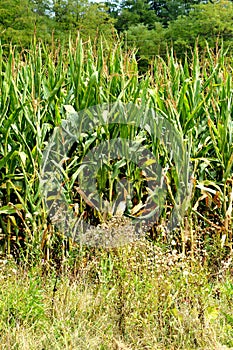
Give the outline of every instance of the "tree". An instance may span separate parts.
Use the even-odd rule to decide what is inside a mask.
[[[83,39],[94,39],[97,33],[104,33],[106,37],[111,37],[114,30],[114,26],[113,25],[114,21],[111,17],[106,6],[102,4],[92,3],[88,3],[88,0],[53,0],[52,7],[54,15],[54,20],[56,24],[56,31],[59,33],[60,37],[66,37],[72,34],[77,35],[77,31],[81,32]]]
[[[177,20],[170,22],[167,32],[167,40],[171,40],[178,55],[184,53],[188,48],[193,47],[196,40],[198,38],[199,47],[205,47],[206,40],[211,47],[215,47],[217,38],[222,38],[226,46],[230,45],[232,48],[233,42],[233,27],[232,23],[233,13],[233,5],[231,1],[223,0],[218,3],[213,4],[213,3],[194,5],[187,16],[180,16]]]
[[[122,31],[126,30],[130,27],[133,26],[137,26],[138,24],[142,24],[146,25],[149,29],[153,29],[154,27],[155,22],[158,20],[156,15],[154,11],[150,9],[150,7],[147,1],[148,0],[124,0],[121,4],[121,9],[118,15],[117,21],[116,23],[116,27],[118,31]]]
[[[150,6],[150,8],[154,10],[160,21],[166,28],[170,21],[176,20],[179,16],[184,15],[188,15],[189,12],[191,8],[194,4],[198,4],[202,2],[202,0],[152,0],[148,0],[148,2]]]
[[[0,32],[1,40],[4,44],[12,42],[14,43],[19,42],[23,45],[27,44],[31,39],[33,35],[36,21],[36,15],[33,13],[30,2],[27,0],[5,0],[0,2]]]
[[[181,15],[187,15],[194,4],[203,3],[203,0],[136,0],[122,0],[121,2],[117,2],[113,0],[108,0],[106,3],[109,8],[109,12],[112,17],[117,19],[116,28],[120,31],[127,30],[130,26],[135,25],[142,23],[149,26],[149,30],[153,28],[153,23],[157,21],[157,22],[161,22],[163,26],[167,27],[169,22],[177,19]]]
[[[163,53],[166,48],[166,44],[164,43],[165,31],[161,24],[161,23],[154,23],[155,28],[149,31],[146,25],[142,24],[137,25],[139,26],[133,26],[129,28],[125,35],[128,45],[138,48],[138,56],[143,57],[150,59],[154,56],[159,55],[157,54]]]
[[[107,10],[108,14],[112,17],[111,18],[117,19],[120,12],[121,6],[119,2],[119,1],[112,0],[108,0],[104,2],[104,3],[107,8]]]
[[[139,26],[131,26],[125,34],[125,40],[126,44],[132,47],[136,47],[138,49],[137,54],[138,61],[138,65],[140,73],[144,73],[147,72],[150,63],[156,55],[163,55],[166,51],[166,44],[164,40],[165,34],[165,30],[162,26],[162,24],[158,22],[154,24],[155,28],[149,31],[146,25],[142,24],[137,25]]]
[[[112,39],[115,32],[114,24],[115,20],[111,18],[108,12],[108,8],[103,4],[91,3],[86,9],[86,10],[81,17],[77,27],[81,34],[83,38],[90,38],[94,39],[98,35],[103,35],[107,39]]]
[[[39,16],[47,16],[47,17],[51,15],[51,2],[48,0],[30,0],[31,5],[33,12],[37,14]]]
[[[54,14],[54,18],[55,20],[59,25],[60,30],[72,30],[76,28],[80,20],[85,12],[87,7],[88,7],[88,0],[53,0],[52,3],[52,10]]]
[[[0,37],[3,44],[13,43],[14,44],[19,44],[20,46],[27,47],[31,42],[35,33],[38,38],[44,39],[46,41],[50,41],[52,32],[54,25],[52,18],[49,17],[49,1],[41,0],[5,0],[0,2]]]
[[[94,39],[97,32],[105,35],[106,37],[111,38],[114,31],[113,20],[108,12],[107,7],[102,4],[88,3],[88,0],[5,0],[0,2],[0,38],[3,44],[11,43],[26,47],[30,44],[34,35],[49,43],[52,39],[52,33],[60,40],[67,40],[70,34],[77,36],[77,31],[81,31],[84,39]]]

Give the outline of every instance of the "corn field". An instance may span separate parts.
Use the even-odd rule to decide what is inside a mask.
[[[13,46],[7,51],[0,45],[0,229],[0,244],[2,253],[19,255],[22,251],[26,257],[32,254],[42,254],[48,259],[53,256],[54,246],[62,246],[62,255],[72,248],[72,242],[64,236],[64,232],[55,229],[53,225],[48,219],[47,211],[40,185],[40,176],[43,153],[55,128],[60,126],[67,117],[67,106],[78,112],[94,106],[116,103],[121,104],[131,104],[145,109],[152,109],[173,127],[184,148],[185,162],[179,169],[171,158],[166,143],[160,142],[157,137],[138,128],[115,124],[106,126],[104,130],[99,126],[83,136],[69,156],[69,160],[63,169],[71,207],[79,206],[77,214],[96,224],[108,220],[108,216],[101,215],[90,206],[81,190],[77,191],[76,175],[89,150],[102,142],[121,137],[134,141],[139,140],[153,155],[156,160],[165,171],[167,191],[162,212],[150,228],[150,237],[161,240],[165,243],[176,245],[184,254],[188,249],[193,255],[198,249],[198,245],[217,236],[222,247],[232,248],[232,222],[233,178],[232,174],[233,150],[232,92],[233,88],[232,61],[221,47],[214,52],[207,47],[203,53],[199,55],[198,46],[194,48],[192,58],[179,62],[173,52],[168,52],[165,58],[155,57],[147,73],[142,76],[139,71],[134,51],[125,53],[120,42],[109,45],[104,40],[96,47],[78,37],[75,43],[70,41],[68,49],[61,46],[47,48],[42,42],[34,43],[29,50],[16,50]],[[121,159],[115,160],[108,158],[98,174],[98,190],[112,208],[116,184],[124,177],[129,178],[133,184],[134,194],[129,215],[144,209],[142,204],[145,193],[145,177],[139,171],[136,165]],[[179,189],[178,175],[185,171],[191,175],[192,190],[188,201],[182,209],[183,217],[179,227],[167,236],[164,228],[171,211],[176,205],[175,195]],[[141,168],[146,171],[147,164],[145,161]],[[149,127],[156,128],[156,123],[151,122]]]

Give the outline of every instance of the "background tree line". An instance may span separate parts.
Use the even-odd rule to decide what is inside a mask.
[[[167,46],[172,45],[177,55],[183,55],[189,47],[193,46],[198,37],[200,47],[205,46],[206,40],[211,48],[216,45],[216,38],[222,39],[226,46],[232,47],[233,29],[233,5],[231,1],[223,0],[215,2],[195,0],[127,0],[118,1],[110,0],[101,3],[91,2],[87,0],[2,0],[0,4],[0,38],[3,45],[7,45],[11,42],[27,48],[35,34],[45,42],[51,43],[53,39],[62,41],[67,39],[69,35],[76,36],[79,31],[84,40],[97,40],[99,35],[103,34],[107,41],[112,41],[118,36],[122,37],[126,48],[138,47],[138,56],[147,60],[158,54],[162,55],[166,53]]]

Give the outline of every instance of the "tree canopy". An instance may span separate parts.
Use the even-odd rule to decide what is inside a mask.
[[[231,1],[225,0],[214,2],[195,0],[123,0],[119,1],[111,0],[100,3],[83,0],[0,0],[0,39],[3,44],[18,44],[25,47],[29,44],[35,34],[46,42],[51,42],[53,38],[60,40],[65,40],[71,35],[76,36],[79,31],[85,40],[90,39],[94,41],[101,33],[108,40],[114,42],[116,33],[124,38],[127,48],[137,46],[139,56],[150,59],[153,55],[165,53],[166,47],[172,44],[176,53],[181,56],[198,39],[201,47],[206,40],[210,46],[214,46],[217,38],[221,38],[227,46],[232,46],[233,16],[233,5]]]

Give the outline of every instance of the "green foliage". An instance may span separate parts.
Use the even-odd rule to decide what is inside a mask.
[[[99,35],[104,34],[107,40],[113,39],[114,33],[114,21],[109,15],[105,6],[101,4],[90,4],[86,1],[53,1],[53,2],[42,0],[29,0],[17,1],[7,0],[0,3],[0,37],[2,44],[6,45],[13,44],[17,44],[20,48],[30,46],[33,39],[36,34],[37,39],[41,38],[45,42],[52,44],[55,38],[58,42],[67,41],[70,35],[76,37],[79,30],[84,39],[94,41]]]
[[[137,69],[134,56],[124,56],[128,66],[123,65],[124,59],[120,45],[110,48],[101,43],[94,56],[93,52],[94,48],[89,42],[85,49],[80,37],[75,46],[71,41],[68,54],[61,48],[54,53],[49,52],[42,44],[31,47],[31,51],[22,55],[12,49],[7,60],[2,61],[0,108],[1,112],[0,126],[1,134],[0,160],[1,172],[1,226],[5,236],[5,247],[9,253],[12,233],[17,242],[31,240],[32,236],[35,247],[39,244],[45,223],[45,214],[39,190],[39,174],[42,152],[53,127],[61,124],[61,118],[65,118],[64,105],[71,104],[78,110],[93,105],[112,102],[120,98],[126,101],[135,100],[141,85],[137,86]],[[121,79],[124,74],[125,80]]]
[[[0,5],[0,38],[3,44],[7,46],[11,42],[20,46],[28,47],[32,41],[35,34],[45,42],[54,44],[54,39],[59,42],[68,40],[70,34],[74,39],[79,31],[84,40],[98,41],[99,35],[104,34],[109,43],[115,40],[116,31],[124,36],[127,40],[127,47],[132,49],[135,45],[139,50],[138,54],[140,58],[149,60],[151,55],[159,53],[163,55],[165,46],[174,47],[177,55],[184,57],[186,51],[193,47],[195,42],[199,37],[199,46],[204,49],[206,40],[212,48],[217,38],[221,38],[226,46],[232,46],[232,2],[225,0],[218,2],[203,3],[198,0],[185,1],[181,0],[171,1],[162,0],[158,2],[143,0],[133,1],[129,0],[118,3],[111,2],[101,3],[90,3],[86,0],[79,1],[75,0],[25,0],[21,1],[3,0]]]
[[[231,92],[232,88],[231,61],[222,48],[215,55],[207,46],[204,56],[200,56],[197,45],[194,50],[192,61],[179,62],[172,52],[167,54],[166,60],[158,56],[151,63],[151,69],[141,78],[139,74],[135,54],[123,54],[121,42],[109,48],[108,43],[100,40],[96,47],[90,43],[83,44],[79,36],[75,43],[70,40],[68,52],[61,47],[50,52],[42,43],[32,46],[30,51],[20,54],[12,48],[8,58],[4,58],[3,48],[1,49],[0,110],[0,146],[0,186],[2,241],[2,249],[9,253],[23,244],[26,249],[26,254],[30,254],[30,246],[37,252],[43,251],[48,258],[53,245],[50,235],[56,243],[62,241],[63,232],[54,235],[54,229],[47,222],[46,211],[39,187],[39,177],[43,151],[55,126],[61,125],[62,120],[67,119],[67,106],[78,112],[91,106],[117,102],[119,107],[130,102],[139,107],[132,115],[135,122],[147,123],[147,134],[136,128],[107,124],[102,128],[95,124],[95,114],[87,115],[83,122],[87,122],[91,131],[82,136],[78,143],[78,149],[69,155],[70,161],[64,163],[63,173],[65,177],[67,194],[71,205],[75,203],[79,205],[79,215],[90,215],[95,222],[101,218],[94,212],[89,212],[88,206],[81,194],[75,190],[77,174],[87,166],[82,163],[89,151],[103,142],[111,143],[118,137],[131,140],[137,144],[143,143],[163,169],[163,175],[166,179],[167,192],[159,222],[161,224],[159,234],[164,232],[172,208],[179,211],[179,215],[189,217],[181,223],[181,228],[174,234],[184,253],[189,243],[194,254],[195,231],[189,229],[199,221],[202,228],[218,231],[223,246],[231,245],[232,225],[232,115]],[[130,179],[135,194],[134,203],[124,202],[127,213],[132,216],[143,208],[145,185],[137,167],[125,159],[112,159],[109,148],[109,157],[105,158],[102,166],[97,174],[99,192],[109,203],[109,207],[114,207],[114,192],[122,178]],[[173,126],[175,133],[172,137],[173,157],[169,148],[169,138],[161,140],[160,130],[154,115],[148,116],[139,112],[151,108]],[[192,192],[185,202],[181,201],[180,189],[187,191],[190,181],[194,182]],[[146,160],[142,160],[142,170],[148,172]],[[183,183],[181,187],[179,174],[183,174]],[[171,245],[172,234],[167,241]]]
[[[85,0],[81,1],[73,0],[65,1],[67,0],[60,0],[58,1],[54,0],[52,3],[52,10],[54,13],[55,17],[55,21],[59,24],[61,31],[66,30],[72,30],[76,29],[77,23],[79,23],[80,19],[85,11],[87,6],[87,1]]]
[[[73,256],[68,257],[56,276],[52,268],[46,272],[46,263],[42,261],[37,267],[29,270],[15,265],[10,259],[0,260],[0,277],[1,281],[0,300],[1,318],[0,322],[1,342],[2,349],[61,349],[68,348],[85,350],[108,349],[116,348],[138,350],[138,348],[157,349],[224,349],[233,345],[232,340],[233,286],[231,273],[232,265],[231,259],[224,261],[216,273],[212,273],[212,266],[208,269],[205,260],[210,258],[206,255],[201,259],[192,259],[173,252],[168,252],[145,240],[142,240],[118,249],[94,249],[78,248]]]
[[[158,0],[160,1],[149,0],[150,7],[154,10],[158,17],[161,23],[166,27],[170,21],[174,21],[175,20],[180,16],[184,15],[188,15],[189,12],[194,4],[198,4],[202,3],[201,1],[197,0],[190,0],[186,1],[182,0]]]
[[[1,288],[0,295],[0,308],[1,316],[0,331],[2,334],[4,325],[8,323],[9,327],[16,328],[23,327],[29,323],[35,328],[39,328],[43,327],[43,323],[46,319],[46,313],[44,307],[42,282],[39,276],[33,276],[29,273],[26,279],[22,278],[21,280],[17,278],[17,274],[21,272],[12,266],[9,270],[8,280],[1,267],[1,278],[6,284],[4,289]],[[26,283],[27,288],[24,288]]]
[[[18,45],[19,49],[29,47],[35,35],[39,38],[43,38],[44,42],[51,42],[52,38],[52,32],[54,28],[53,20],[49,17],[48,6],[47,2],[27,0],[19,1],[5,0],[1,1],[0,8],[0,37],[2,44],[8,46],[10,43]]]
[[[207,41],[210,47],[214,48],[216,43],[216,39],[219,38],[223,40],[225,47],[232,46],[232,34],[233,28],[232,23],[233,9],[233,5],[231,1],[222,0],[222,1],[215,3],[202,4],[193,6],[188,16],[183,16],[172,22],[169,25],[167,33],[167,38],[171,39],[173,43],[175,51],[179,54],[184,53],[189,48],[193,46],[197,38],[200,46],[204,49]]]
[[[150,7],[147,1],[148,0],[142,0],[134,1],[130,0],[126,0],[122,2],[121,7],[122,8],[121,12],[117,18],[116,27],[119,31],[123,31],[128,29],[131,26],[135,26],[139,24],[143,24],[147,26],[150,29],[154,28],[154,24],[157,20],[157,17],[154,11],[150,9]]]
[[[177,55],[184,56],[188,50],[194,46],[196,40],[198,39],[200,47],[205,48],[205,41],[207,41],[210,47],[214,47],[217,38],[222,38],[226,48],[232,45],[231,36],[232,38],[232,2],[226,0],[214,3],[200,3],[196,1],[187,2],[173,1],[167,1],[159,3],[151,2],[148,10],[148,3],[145,11],[151,14],[149,22],[144,12],[140,12],[140,2],[130,3],[124,2],[122,11],[117,16],[113,15],[117,18],[116,27],[120,32],[126,30],[125,38],[129,34],[131,42],[139,49],[140,57],[147,56],[148,60],[150,55],[149,50],[156,54],[158,50],[157,40],[163,45],[173,46]],[[140,29],[142,30],[141,37],[139,37]],[[159,28],[158,22],[163,26]],[[131,46],[129,40],[127,45]],[[162,54],[165,52],[160,50]]]
[[[138,52],[137,53],[141,59],[146,58],[150,60],[157,55],[166,54],[166,44],[164,40],[165,38],[165,31],[160,23],[156,22],[158,23],[154,23],[154,29],[148,31],[148,27],[142,24],[135,26],[131,26],[128,30],[125,35],[125,43],[130,46],[134,46],[138,48]]]
[[[225,48],[232,48],[232,12],[233,6],[231,1],[222,1],[215,3],[207,3],[203,4],[187,3],[180,5],[175,2],[166,2],[156,9],[161,14],[154,18],[153,16],[153,25],[145,20],[137,18],[134,22],[133,18],[138,16],[136,10],[132,10],[128,15],[127,24],[123,29],[127,29],[124,34],[125,41],[128,47],[133,45],[137,47],[140,58],[150,60],[150,57],[159,53],[162,55],[166,54],[166,47],[172,47],[178,57],[184,58],[187,53],[189,54],[198,39],[199,49],[204,50],[207,42],[210,48],[214,48],[216,44],[217,39],[223,42]],[[128,13],[127,6],[119,16],[117,24],[123,17],[124,13]],[[163,18],[165,8],[168,14]],[[174,14],[170,6],[175,10]],[[129,19],[132,15],[132,21]]]
[[[94,3],[87,7],[85,12],[80,20],[77,24],[76,28],[80,31],[82,38],[87,40],[90,38],[95,40],[101,36],[104,36],[107,41],[111,42],[116,35],[116,31],[114,27],[115,20],[111,18],[107,11],[107,7],[103,5]]]
[[[29,0],[18,1],[10,0],[1,1],[0,6],[0,37],[3,43],[10,43],[13,38],[17,35],[18,37],[18,42],[23,46],[28,43],[33,35],[36,20],[36,16],[32,11]]]

